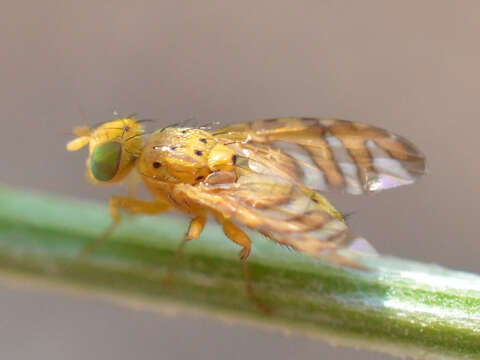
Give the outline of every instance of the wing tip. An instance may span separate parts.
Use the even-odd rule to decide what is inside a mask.
[[[340,266],[346,268],[367,272],[373,271],[361,261],[368,257],[377,256],[378,252],[375,249],[366,239],[359,237],[352,238],[348,242],[345,247],[330,251],[328,251],[320,255],[320,258],[324,259],[329,262]]]

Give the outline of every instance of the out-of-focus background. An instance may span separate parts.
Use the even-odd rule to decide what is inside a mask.
[[[60,194],[103,201],[120,189],[91,186],[84,180],[84,153],[67,153],[64,146],[74,125],[110,120],[114,111],[157,119],[159,127],[194,117],[199,123],[214,121],[226,123],[288,115],[329,116],[370,123],[400,133],[419,145],[428,158],[429,173],[419,184],[390,191],[366,199],[352,198],[340,199],[342,211],[356,211],[350,222],[357,233],[367,237],[381,252],[479,273],[478,217],[480,205],[478,152],[480,76],[480,3],[476,1],[283,1],[273,0],[237,1],[58,1],[22,2],[3,0],[0,5],[0,107],[0,182]],[[329,346],[319,341],[191,317],[169,317],[117,307],[97,300],[76,299],[66,296],[0,287],[0,353],[2,359],[212,359],[392,359],[386,355]]]

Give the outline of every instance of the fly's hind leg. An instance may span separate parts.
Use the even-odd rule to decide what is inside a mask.
[[[271,314],[271,309],[264,305],[255,295],[251,283],[247,260],[251,250],[251,241],[247,234],[236,225],[229,220],[224,219],[221,222],[223,226],[223,230],[227,237],[234,242],[242,247],[239,254],[240,259],[242,264],[242,268],[246,291],[249,298],[254,304],[258,309],[267,314]]]
[[[188,241],[198,238],[201,234],[203,230],[206,223],[207,217],[205,216],[198,216],[191,220],[188,230],[184,238],[178,247],[174,258],[164,278],[163,283],[163,287],[168,287],[170,284],[174,274],[177,266],[180,260],[183,253],[183,249]]]
[[[97,249],[102,246],[111,235],[118,227],[121,222],[121,217],[120,210],[125,210],[133,214],[157,214],[169,210],[170,206],[169,204],[158,202],[152,202],[140,200],[134,198],[128,197],[113,196],[109,202],[109,208],[112,219],[112,223],[102,235],[97,239],[89,244],[80,252],[79,256],[82,258],[86,258]]]

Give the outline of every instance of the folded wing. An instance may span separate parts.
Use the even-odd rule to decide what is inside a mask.
[[[382,129],[364,124],[342,120],[307,118],[279,118],[232,125],[214,132],[215,136],[234,150],[237,155],[248,159],[248,168],[256,173],[280,177],[294,184],[301,184],[320,191],[342,191],[354,195],[376,192],[416,182],[425,173],[425,158],[416,147],[404,138]]]
[[[234,183],[215,186],[201,185],[196,186],[181,184],[175,187],[176,196],[185,197],[221,217],[225,217],[239,224],[255,230],[261,233],[272,240],[306,254],[345,266],[363,268],[357,263],[338,254],[336,250],[346,248],[352,239],[347,225],[343,220],[341,216],[323,196],[305,187],[296,186],[281,178],[258,174],[250,174],[241,177]]]

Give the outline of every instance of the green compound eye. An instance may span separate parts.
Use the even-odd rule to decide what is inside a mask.
[[[119,167],[122,149],[122,145],[117,142],[107,142],[100,145],[96,146],[92,154],[90,163],[91,171],[96,180],[101,181],[108,181],[114,178],[117,172]]]

